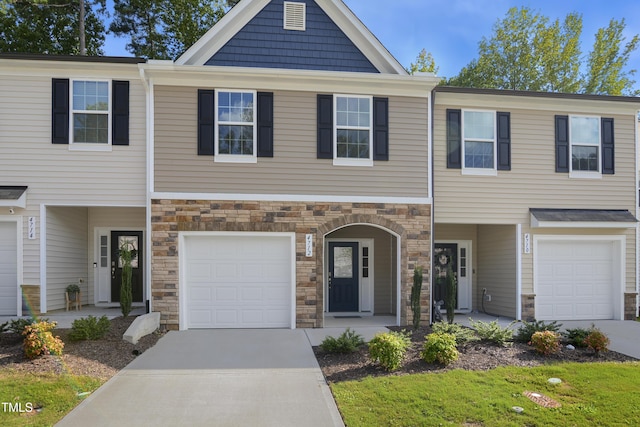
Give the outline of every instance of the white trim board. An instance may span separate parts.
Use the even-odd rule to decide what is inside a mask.
[[[432,204],[432,198],[428,197],[423,198],[401,197],[395,197],[349,196],[321,195],[301,195],[279,194],[247,194],[215,193],[191,193],[169,192],[152,192],[149,199],[180,200],[207,200],[216,201],[221,200],[244,201],[288,202],[312,202],[329,203],[333,202],[340,203],[380,203],[407,204],[428,205]]]

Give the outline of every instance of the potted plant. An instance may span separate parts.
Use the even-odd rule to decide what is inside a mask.
[[[79,286],[75,283],[71,283],[66,287],[66,291],[68,294],[70,302],[71,301],[75,301],[78,294],[79,294],[80,290]]]

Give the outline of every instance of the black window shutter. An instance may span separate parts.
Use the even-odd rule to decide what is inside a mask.
[[[555,140],[556,162],[556,172],[563,173],[569,173],[569,120],[568,116],[561,116],[557,115],[555,118]]]
[[[129,81],[112,81],[112,145],[120,145],[124,146],[129,145]]]
[[[496,116],[497,124],[497,169],[507,171],[511,170],[511,151],[510,128],[510,112],[497,112],[497,118]]]
[[[317,159],[333,159],[333,95],[322,95],[320,93],[317,97]]]
[[[385,161],[389,161],[389,121],[388,98],[374,98],[373,99],[373,151],[373,160]]]
[[[198,155],[214,155],[215,119],[215,101],[214,90],[198,89]]]
[[[257,148],[258,146],[257,157],[274,157],[273,136],[273,93],[267,92],[257,92]]]
[[[614,128],[614,118],[601,118],[601,134],[602,156],[602,174],[614,174],[615,172]]]
[[[52,79],[52,144],[69,144],[69,87],[69,79]]]
[[[447,109],[446,113],[447,127],[447,168],[458,169],[462,169],[461,148],[461,141],[462,137],[461,126],[461,110]]]

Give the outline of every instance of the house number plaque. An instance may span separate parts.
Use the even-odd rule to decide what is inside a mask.
[[[525,254],[529,254],[531,253],[530,240],[530,235],[529,233],[525,233],[524,236],[524,252]]]
[[[313,255],[313,235],[311,234],[306,234],[306,256],[308,257],[312,257]]]
[[[36,239],[36,218],[34,217],[28,217],[28,240],[32,240]]]

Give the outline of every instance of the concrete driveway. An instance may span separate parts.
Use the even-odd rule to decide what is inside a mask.
[[[594,321],[558,321],[562,326],[562,330],[578,328],[590,328],[592,324],[606,334],[610,340],[610,344],[609,349],[635,358],[640,360],[640,322],[634,321],[598,320]]]
[[[154,346],[121,371],[60,421],[59,426],[276,426],[344,426],[330,391],[319,368],[304,330],[192,330],[168,333]]]

